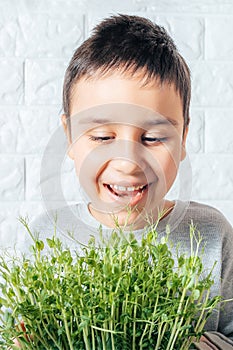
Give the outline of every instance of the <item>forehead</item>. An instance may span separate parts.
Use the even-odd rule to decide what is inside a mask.
[[[175,125],[179,124],[183,124],[183,111],[181,99],[173,84],[164,83],[162,84],[157,81],[154,81],[148,84],[143,84],[143,76],[131,76],[114,72],[114,73],[100,78],[96,77],[92,79],[80,79],[73,87],[70,105],[70,115],[72,116],[80,114],[80,123],[96,122],[98,120],[97,124],[105,123],[109,120],[121,123],[134,120],[134,122],[140,123],[143,121],[158,123],[163,123],[167,120]]]
[[[103,125],[114,124],[128,124],[137,126],[141,128],[146,128],[152,126],[170,126],[178,126],[178,120],[163,116],[158,113],[140,106],[132,104],[120,103],[111,103],[97,106],[91,108],[72,116],[72,124],[76,124],[82,126],[93,127],[97,127]]]

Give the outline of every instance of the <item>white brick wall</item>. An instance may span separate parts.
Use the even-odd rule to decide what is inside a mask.
[[[193,170],[192,183],[192,198],[215,206],[221,210],[233,224],[233,42],[232,38],[233,24],[233,2],[226,0],[156,0],[106,0],[102,1],[92,0],[0,0],[0,177],[0,236],[1,242],[9,243],[9,239],[16,240],[24,234],[17,221],[18,215],[27,215],[32,219],[43,210],[39,182],[41,157],[48,141],[60,125],[59,118],[61,107],[61,90],[65,68],[74,50],[87,36],[93,26],[104,17],[117,13],[137,14],[148,17],[166,27],[174,39],[181,52],[191,66],[193,89],[190,132],[188,142],[188,148]],[[64,187],[64,193],[66,201],[76,201],[77,195],[72,188],[75,177],[71,162],[64,165],[62,180]],[[54,205],[61,199],[51,195]],[[49,152],[58,153],[56,145],[51,148]],[[51,170],[49,177],[55,176]]]

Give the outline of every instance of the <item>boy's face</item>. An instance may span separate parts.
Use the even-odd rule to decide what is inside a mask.
[[[83,79],[76,84],[73,91],[71,103],[71,130],[72,144],[69,151],[70,158],[74,159],[76,171],[82,186],[90,198],[89,210],[98,221],[108,226],[114,227],[113,212],[120,225],[125,225],[130,210],[131,214],[127,224],[134,223],[134,229],[144,227],[146,214],[152,214],[156,220],[159,211],[170,208],[171,204],[163,199],[175,180],[180,161],[185,157],[185,143],[187,131],[186,129],[183,137],[183,128],[184,124],[182,102],[173,85],[163,84],[150,84],[143,86],[142,77],[133,78],[115,73],[109,76],[98,79],[88,80]],[[66,129],[66,121],[63,115],[63,122]]]

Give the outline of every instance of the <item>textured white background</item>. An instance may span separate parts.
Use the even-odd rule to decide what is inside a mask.
[[[148,17],[163,25],[173,37],[178,47],[190,66],[192,73],[192,97],[191,120],[188,148],[193,170],[192,199],[211,204],[221,210],[229,220],[233,224],[233,35],[233,0],[101,0],[0,0],[0,242],[8,242],[24,235],[16,219],[20,215],[28,215],[31,220],[44,209],[39,187],[40,172],[40,161],[49,138],[60,124],[59,117],[61,110],[61,89],[65,68],[74,50],[87,36],[93,26],[104,17],[118,13],[136,14]],[[67,201],[74,202],[77,196],[74,183],[75,179],[72,165],[68,161],[64,168],[63,185]],[[56,203],[60,203],[56,195],[50,198]],[[56,153],[56,149],[50,151]],[[52,170],[50,176],[54,176]]]

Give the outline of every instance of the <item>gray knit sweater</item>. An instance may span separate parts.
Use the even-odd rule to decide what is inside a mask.
[[[220,295],[225,299],[233,299],[233,228],[225,218],[218,210],[206,205],[194,202],[188,202],[176,201],[174,209],[158,223],[157,230],[160,236],[166,235],[166,227],[170,227],[170,240],[174,242],[174,253],[178,242],[181,250],[189,251],[190,247],[189,225],[192,221],[196,227],[200,232],[205,244],[205,251],[203,261],[205,267],[207,271],[211,269],[214,263],[217,262],[214,271],[214,284],[211,291],[211,295]],[[98,238],[98,231],[100,224],[91,216],[85,203],[78,203],[78,204],[66,207],[43,214],[36,219],[32,224],[32,228],[48,236],[54,232],[54,220],[56,221],[57,233],[72,249],[78,249],[78,244],[71,240],[67,232],[72,232],[76,240],[87,243],[91,234]],[[218,332],[225,336],[229,339],[233,340],[233,301],[225,303],[222,307],[215,310],[206,325],[206,330]],[[143,230],[136,230],[135,234],[139,240]],[[103,233],[111,232],[109,228],[102,226]],[[219,348],[226,349],[232,345],[226,344]]]

